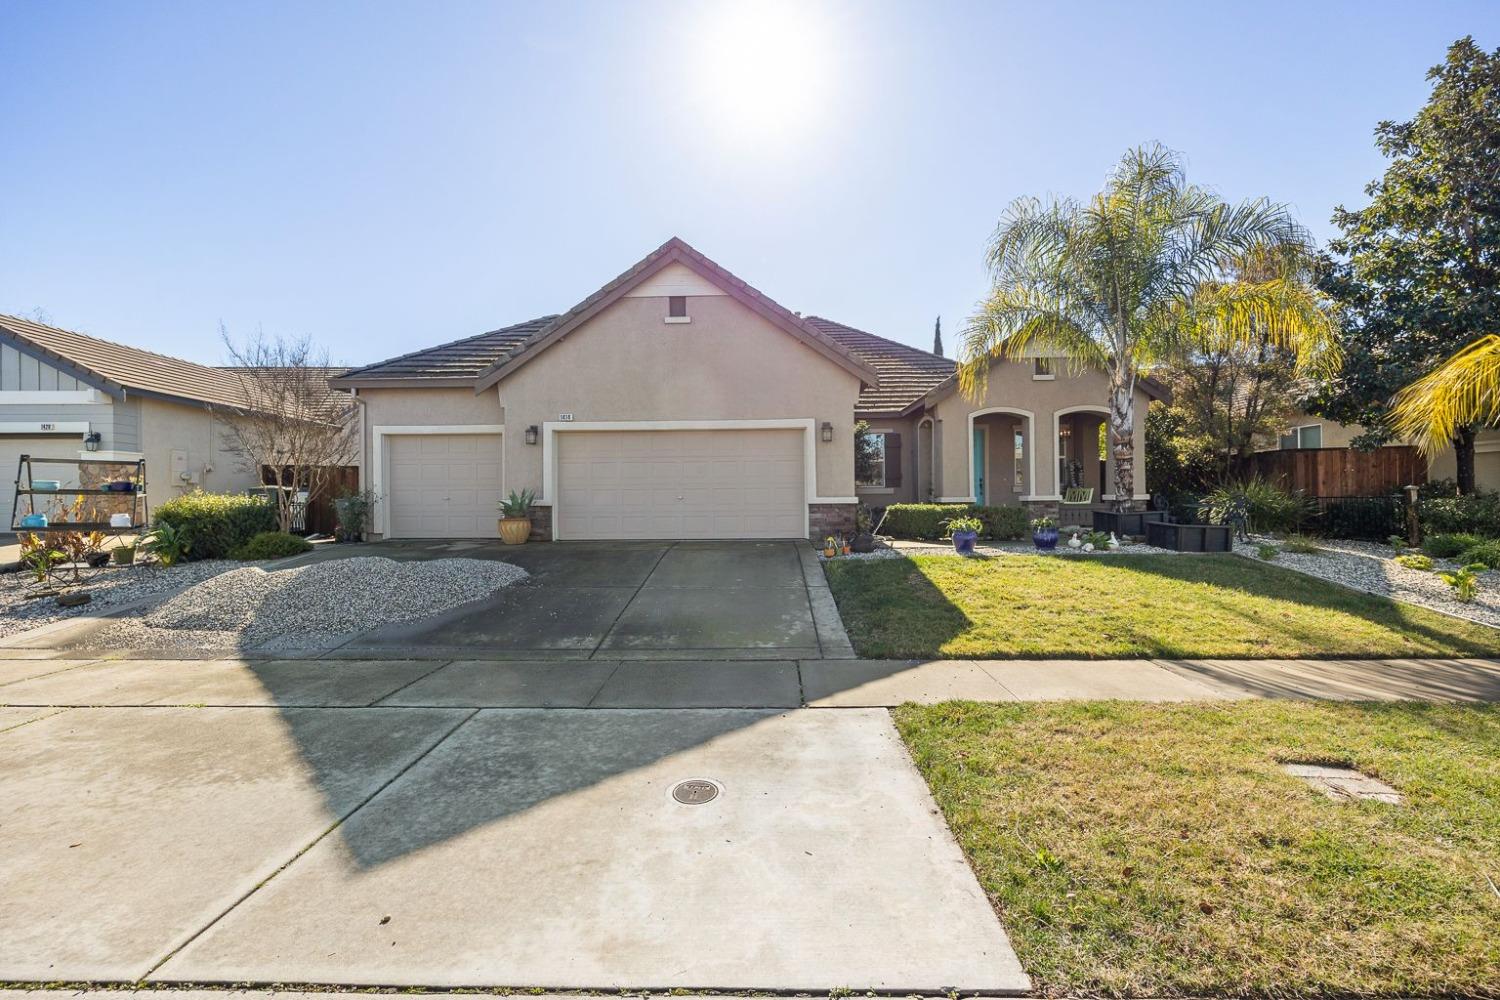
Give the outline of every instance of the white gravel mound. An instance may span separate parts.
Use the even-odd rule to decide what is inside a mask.
[[[380,557],[353,557],[271,572],[253,566],[229,571],[194,586],[133,621],[119,623],[108,634],[108,642],[147,645],[179,645],[178,639],[194,644],[231,645],[242,648],[264,644],[307,643],[428,617],[480,598],[527,578],[526,570],[504,562],[454,558],[421,561],[397,561]]]

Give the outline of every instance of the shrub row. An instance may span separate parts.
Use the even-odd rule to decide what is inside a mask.
[[[265,532],[274,532],[278,528],[276,511],[266,498],[233,494],[214,494],[197,491],[163,503],[154,510],[154,523],[169,525],[181,532],[190,545],[186,558],[193,560],[224,558],[259,534]]]
[[[991,539],[1012,540],[1024,537],[1029,529],[1029,515],[1026,509],[1018,506],[987,506],[981,505],[916,503],[912,504],[893,504],[886,508],[882,532],[898,538],[931,540],[946,537],[948,533],[943,523],[952,518],[970,516],[978,518],[985,525],[980,536]]]
[[[1500,537],[1500,493],[1479,492],[1471,495],[1423,495],[1418,502],[1418,516],[1424,533],[1470,533],[1488,537]]]

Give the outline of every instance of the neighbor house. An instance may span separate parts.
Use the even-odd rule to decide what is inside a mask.
[[[1350,448],[1355,439],[1365,432],[1365,428],[1357,424],[1343,424],[1328,418],[1305,413],[1298,413],[1293,415],[1275,437],[1268,437],[1256,443],[1256,451],[1332,448]],[[1500,429],[1489,428],[1479,431],[1475,441],[1475,484],[1482,490],[1500,490]],[[1452,448],[1446,448],[1426,459],[1427,479],[1432,480],[1455,479],[1457,474],[1456,456]],[[1404,440],[1388,442],[1385,447],[1406,447]]]
[[[352,370],[335,380],[362,402],[365,484],[379,495],[375,529],[384,537],[490,537],[496,534],[496,502],[507,490],[535,490],[534,535],[552,539],[802,537],[852,529],[857,503],[879,506],[914,499],[1023,505],[1054,511],[1069,484],[1091,489],[1094,504],[1112,501],[1110,459],[1098,452],[1107,392],[1103,373],[1072,371],[1051,357],[994,363],[984,398],[971,401],[957,390],[954,362],[841,324],[786,309],[675,237],[570,309]],[[1165,391],[1148,379],[1138,389],[1133,501],[1144,500],[1146,406]],[[865,482],[855,482],[854,433],[859,420],[878,436],[879,459]]]
[[[7,487],[14,482],[21,454],[35,458],[113,460],[124,465],[145,459],[149,501],[153,505],[199,488],[213,492],[235,492],[261,485],[261,473],[244,468],[226,437],[225,413],[243,405],[244,385],[234,371],[206,366],[12,316],[0,315],[0,475]],[[35,465],[32,478],[58,479],[66,486],[85,486],[78,467]],[[4,503],[8,523],[12,508],[8,487]]]

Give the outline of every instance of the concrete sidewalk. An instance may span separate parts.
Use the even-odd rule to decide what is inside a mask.
[[[617,660],[265,659],[231,657],[220,659],[0,659],[0,705],[16,708],[173,705],[292,707],[701,709],[706,708],[874,708],[957,699],[988,701],[1094,700],[1199,701],[1252,698],[1369,700],[1500,701],[1500,662],[1484,660],[1306,660],[894,661],[853,659],[658,661]]]

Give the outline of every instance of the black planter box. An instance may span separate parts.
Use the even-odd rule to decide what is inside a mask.
[[[1170,520],[1166,511],[1135,511],[1121,512],[1096,510],[1092,512],[1093,522],[1093,530],[1103,532],[1113,532],[1120,536],[1138,536],[1147,534],[1146,524],[1152,522]]]
[[[1228,552],[1232,550],[1231,529],[1228,525],[1181,524],[1152,521],[1146,524],[1147,543],[1156,547],[1185,552]]]

